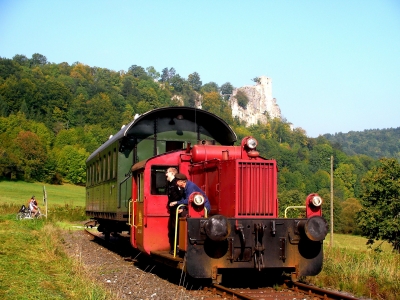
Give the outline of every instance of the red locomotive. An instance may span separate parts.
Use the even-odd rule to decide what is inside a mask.
[[[221,272],[231,269],[262,271],[269,270],[281,270],[297,276],[310,276],[318,274],[322,268],[323,254],[323,241],[327,233],[327,224],[321,215],[321,198],[316,194],[309,195],[305,201],[306,218],[289,219],[278,217],[277,178],[277,161],[262,158],[257,151],[257,141],[251,136],[245,137],[237,147],[233,145],[236,136],[223,120],[205,111],[184,107],[172,107],[151,111],[132,122],[90,156],[88,160],[87,213],[100,224],[99,229],[105,233],[129,230],[132,246],[166,264],[182,269],[194,278],[210,278],[216,282],[221,281]],[[211,210],[207,212],[201,195],[192,195],[188,207],[188,216],[178,219],[179,225],[175,240],[179,242],[179,253],[169,254],[167,197],[165,172],[170,167],[175,167],[204,191],[211,203]],[[153,155],[143,154],[146,147],[140,148],[140,143],[151,148]],[[121,172],[117,169],[127,164],[124,159],[130,164],[129,171]],[[144,159],[139,159],[140,153]]]

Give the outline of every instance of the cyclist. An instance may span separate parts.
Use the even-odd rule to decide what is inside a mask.
[[[31,210],[32,216],[33,217],[35,217],[37,215],[38,211],[38,204],[36,200],[34,194],[29,201],[29,209]]]

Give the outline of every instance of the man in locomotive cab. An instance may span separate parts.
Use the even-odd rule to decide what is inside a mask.
[[[205,195],[204,191],[199,188],[195,183],[187,179],[186,175],[185,175],[181,173],[178,173],[174,176],[177,180],[177,185],[184,190],[185,193],[183,198],[180,200],[175,202],[171,202],[169,206],[179,205],[181,204],[188,205],[190,195],[195,192],[198,192],[202,194],[204,198],[204,206],[209,214],[211,207],[211,206],[207,196]]]
[[[183,196],[183,189],[179,188],[177,184],[177,180],[174,175],[178,173],[176,167],[171,167],[166,170],[166,178],[168,182],[167,190],[168,192],[168,209],[170,214],[168,222],[168,235],[170,246],[170,254],[173,254],[175,239],[176,210],[177,205],[171,205],[172,202],[176,202],[180,200]],[[179,216],[182,217],[187,214],[181,208],[179,211]]]

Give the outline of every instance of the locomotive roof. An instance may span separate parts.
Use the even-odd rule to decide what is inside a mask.
[[[121,130],[111,137],[88,157],[87,161],[91,160],[91,159],[104,149],[117,140],[130,135],[136,135],[141,127],[140,125],[152,120],[163,118],[175,118],[179,116],[186,120],[192,121],[212,134],[214,139],[221,145],[232,145],[237,140],[237,136],[227,123],[222,119],[215,115],[207,111],[190,107],[185,107],[181,106],[179,107],[167,107],[155,109],[147,112],[137,117],[127,125],[122,127]]]

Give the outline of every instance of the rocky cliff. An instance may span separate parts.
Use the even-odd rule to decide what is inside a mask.
[[[276,102],[276,99],[272,97],[272,82],[271,78],[265,76],[261,76],[255,86],[246,86],[234,89],[229,101],[232,109],[232,116],[237,117],[241,120],[246,122],[247,126],[259,123],[267,123],[269,119],[277,118],[281,118],[281,111]],[[238,91],[242,91],[247,97],[249,101],[245,109],[238,105],[238,102],[236,98]]]

